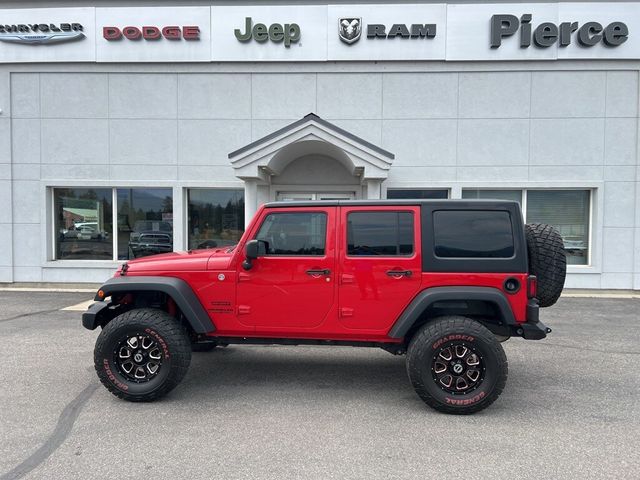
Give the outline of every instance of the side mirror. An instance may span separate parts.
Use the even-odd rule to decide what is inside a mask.
[[[259,255],[259,240],[250,240],[245,246],[245,255],[247,259],[252,260],[257,259]]]
[[[242,264],[243,268],[246,270],[250,270],[252,267],[252,260],[258,259],[257,258],[262,255],[265,255],[267,250],[266,246],[266,242],[261,240],[249,240],[245,246],[245,259]]]

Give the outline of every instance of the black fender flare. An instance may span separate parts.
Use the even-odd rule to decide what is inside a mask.
[[[403,338],[422,314],[429,306],[438,301],[455,300],[461,301],[468,300],[474,300],[485,301],[493,304],[499,309],[503,321],[509,325],[515,325],[516,321],[507,298],[500,290],[490,287],[459,286],[457,287],[435,287],[424,290],[419,293],[405,309],[389,331],[388,336],[392,338]]]
[[[204,307],[187,282],[176,277],[154,276],[123,276],[111,278],[98,289],[104,293],[102,297],[96,295],[94,300],[101,301],[115,293],[142,292],[161,292],[170,296],[174,301],[196,334],[205,334],[215,331],[215,326]]]

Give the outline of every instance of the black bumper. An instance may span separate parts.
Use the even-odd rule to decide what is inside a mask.
[[[533,323],[526,322],[517,326],[517,334],[525,339],[532,340],[539,340],[545,338],[552,330],[545,325],[541,322]]]
[[[514,326],[516,335],[523,337],[524,339],[537,340],[545,338],[552,330],[539,321],[539,306],[536,299],[529,299],[526,310],[527,322]]]
[[[104,309],[108,308],[109,304],[104,302],[97,302],[92,304],[86,312],[82,316],[82,324],[86,329],[93,330],[97,327],[101,325],[100,320],[100,314]]]

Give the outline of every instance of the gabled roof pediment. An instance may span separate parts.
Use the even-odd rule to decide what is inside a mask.
[[[230,162],[239,178],[253,178],[265,180],[268,175],[277,175],[294,159],[310,153],[318,153],[333,157],[340,162],[355,175],[361,175],[363,179],[368,178],[385,179],[394,158],[393,154],[311,113],[301,119],[269,134],[229,154]]]

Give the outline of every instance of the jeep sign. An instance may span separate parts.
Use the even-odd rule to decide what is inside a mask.
[[[237,28],[234,31],[235,37],[242,42],[249,42],[252,38],[259,43],[263,43],[269,40],[276,43],[282,42],[286,48],[290,47],[291,43],[296,43],[300,39],[301,33],[300,26],[296,23],[285,23],[287,24],[274,23],[268,26],[262,23],[256,23],[252,28],[252,17],[246,17],[245,22],[244,32]]]
[[[317,5],[244,5],[212,7],[211,23],[212,31],[212,40],[211,45],[212,57],[219,61],[327,61],[327,6]],[[332,30],[335,34],[335,21]]]

